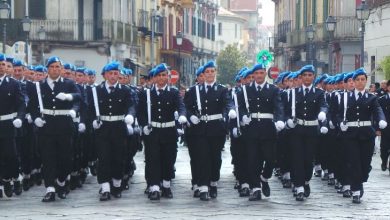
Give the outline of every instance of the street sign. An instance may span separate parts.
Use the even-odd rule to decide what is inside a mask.
[[[171,74],[170,79],[170,84],[176,84],[179,79],[179,73],[175,70],[171,70],[170,73]]]
[[[268,76],[273,79],[276,79],[278,76],[280,71],[278,67],[272,67],[268,69]]]

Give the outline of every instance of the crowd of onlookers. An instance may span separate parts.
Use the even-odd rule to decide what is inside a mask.
[[[384,95],[387,91],[387,80],[382,80],[379,84],[379,82],[372,83],[369,87],[369,92],[372,93],[376,94],[376,95],[380,96]]]

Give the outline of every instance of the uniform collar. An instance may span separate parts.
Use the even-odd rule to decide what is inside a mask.
[[[109,87],[113,86],[115,89],[117,87],[118,83],[117,81],[114,85],[109,85],[107,81],[105,81],[105,89],[106,87],[107,91],[110,91],[110,88]]]
[[[257,84],[255,80],[254,83],[256,90],[258,86],[261,86],[262,90],[266,84],[266,81],[265,81],[261,84]]]
[[[302,88],[304,92],[307,87],[309,90],[310,92],[313,86],[311,83],[311,85],[306,87],[305,85],[302,85]]]
[[[359,92],[362,93],[362,97],[365,95],[366,91],[365,90],[359,91],[356,89],[354,90],[354,94],[357,100],[358,96],[359,98],[358,94]]]
[[[166,83],[165,86],[162,88],[158,88],[156,84],[154,87],[157,91],[161,89],[163,90],[167,90],[166,89],[168,85]]]
[[[50,83],[59,82],[61,80],[61,76],[59,77],[58,78],[54,80],[49,77],[47,77],[47,82]]]

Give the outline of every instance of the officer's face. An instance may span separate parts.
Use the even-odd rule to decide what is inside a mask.
[[[14,69],[12,63],[8,62],[7,63],[7,74],[9,75],[13,75],[14,71]]]
[[[127,84],[126,83],[126,77],[121,74],[118,78],[119,83],[123,85]]]
[[[95,83],[96,77],[95,75],[91,75],[89,76],[88,77],[88,83],[91,85]]]
[[[7,68],[6,70],[6,62],[5,61],[1,61],[0,64],[0,77],[3,77],[6,72]]]
[[[168,74],[166,71],[160,73],[154,77],[154,80],[158,87],[163,87],[167,84],[169,79]]]
[[[41,72],[36,72],[35,75],[35,80],[33,81],[39,81],[43,80],[46,76],[46,74]]]
[[[354,81],[355,85],[355,88],[359,91],[360,91],[364,90],[367,82],[367,79],[365,75],[359,75],[359,77],[358,75]]]
[[[108,81],[109,84],[112,85],[116,84],[118,82],[120,74],[119,71],[115,70],[111,70],[111,71],[106,72],[104,75],[105,80]]]
[[[14,68],[14,72],[13,76],[14,78],[19,80],[23,78],[23,71],[24,71],[23,67],[16,67]]]
[[[211,67],[212,68],[206,68],[204,72],[205,78],[205,82],[210,84],[214,82],[215,81],[216,75],[217,73],[215,68]]]
[[[26,80],[33,81],[34,79],[34,71],[28,70],[30,69],[25,69],[24,73],[23,74]]]
[[[73,76],[73,72],[70,70],[66,70],[62,71],[62,72],[61,76],[68,79],[73,79],[74,77]]]
[[[310,86],[312,83],[314,79],[314,73],[310,72],[303,72],[301,75],[302,83],[306,86]]]
[[[55,80],[59,77],[60,77],[62,69],[62,66],[60,62],[55,62],[51,64],[50,64],[48,68],[48,75],[51,79]]]
[[[265,80],[266,74],[266,70],[262,69],[258,69],[260,70],[256,70],[253,74],[254,80],[255,80],[257,84],[262,84]]]
[[[77,72],[75,76],[75,79],[76,83],[81,84],[85,83],[84,82],[84,77],[85,77],[83,73],[81,73]]]
[[[203,84],[205,81],[205,77],[204,73],[201,73],[197,78],[197,80],[199,84]]]

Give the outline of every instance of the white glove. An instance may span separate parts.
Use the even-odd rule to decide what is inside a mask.
[[[276,129],[278,132],[284,129],[285,125],[286,124],[282,121],[278,121],[274,123],[276,124],[275,125]]]
[[[75,111],[76,110],[71,110],[70,109],[69,114],[72,118],[72,119],[76,118],[76,114],[77,115]]]
[[[183,124],[187,123],[187,118],[186,117],[182,115],[183,116],[179,116],[178,118],[178,122],[181,124]]]
[[[184,135],[184,130],[182,129],[177,129],[177,132],[179,136]]]
[[[134,134],[134,130],[132,126],[129,124],[125,125],[127,126],[128,133],[129,135],[133,135]]]
[[[128,125],[132,125],[134,122],[134,117],[131,115],[126,115],[125,119],[125,123]]]
[[[32,118],[30,114],[26,114],[26,118],[29,124],[33,123],[33,122]]]
[[[236,110],[231,109],[228,114],[229,119],[235,119],[237,116],[236,112],[234,111]]]
[[[340,126],[341,131],[345,132],[346,130],[347,132],[348,127],[349,126],[343,123],[341,123]]]
[[[293,121],[292,119],[288,119],[287,122],[287,126],[290,128],[294,128],[296,125]]]
[[[93,124],[93,128],[96,130],[100,128],[102,124],[102,122],[98,122],[97,120],[94,120],[92,126]]]
[[[46,122],[44,121],[40,118],[36,118],[34,122],[35,125],[40,128],[43,127]]]
[[[86,129],[86,127],[84,123],[79,123],[78,127],[78,131],[81,133],[84,133]]]
[[[318,115],[318,120],[322,122],[324,122],[326,120],[326,116],[325,112],[320,112]]]
[[[329,121],[329,125],[330,129],[335,129],[335,127],[332,121]]]
[[[15,119],[13,122],[14,127],[17,128],[21,128],[22,126],[22,121],[19,119]]]
[[[148,128],[148,126],[145,126],[143,129],[143,134],[148,135],[151,133],[151,129]]]
[[[249,125],[250,121],[251,123],[251,118],[250,118],[246,115],[244,115],[242,119],[242,120],[244,124],[245,125]]]
[[[232,133],[233,137],[237,138],[238,136],[238,129],[237,128],[233,128]]]
[[[197,125],[200,121],[200,120],[197,116],[193,115],[191,116],[190,117],[190,121],[195,125]]]
[[[385,129],[387,126],[387,122],[383,120],[380,120],[379,123],[379,128],[381,129]]]
[[[63,101],[67,100],[65,101],[71,101],[73,100],[73,96],[71,94],[61,93],[63,92],[59,93],[56,97],[56,98],[61,100]]]
[[[327,134],[328,132],[328,128],[326,127],[321,127],[320,130],[321,134]]]

